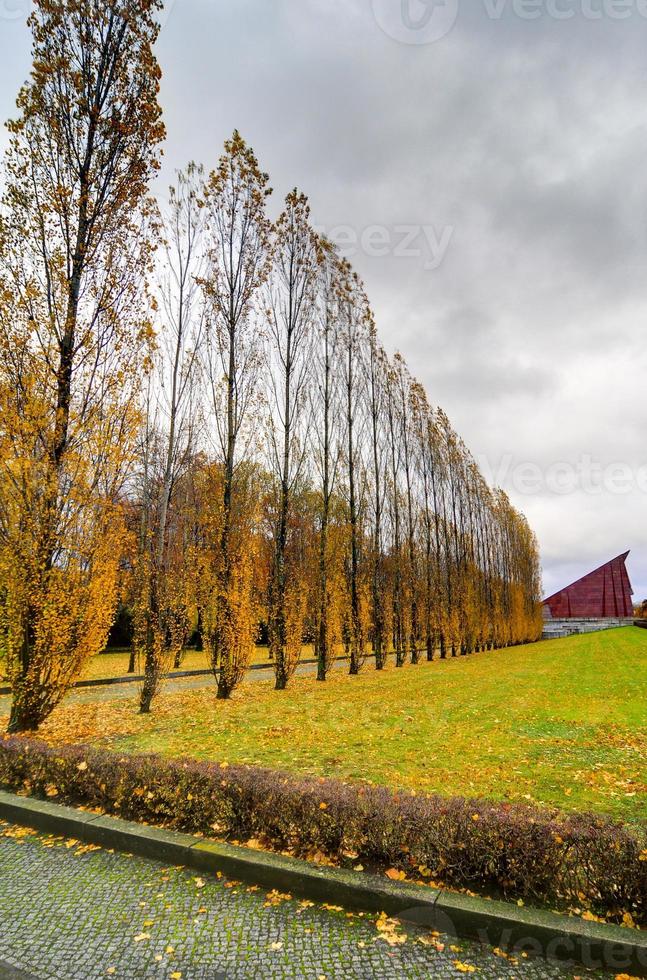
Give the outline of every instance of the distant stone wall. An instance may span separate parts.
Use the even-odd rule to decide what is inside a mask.
[[[633,618],[566,618],[545,620],[541,639],[559,638],[574,635],[633,625]]]

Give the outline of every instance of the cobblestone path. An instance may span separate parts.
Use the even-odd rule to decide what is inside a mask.
[[[540,961],[511,962],[484,947],[386,922],[376,923],[376,916],[349,915],[340,909],[315,905],[213,877],[199,877],[191,871],[45,836],[0,822],[0,979],[5,980],[97,980],[114,976],[117,980],[244,980],[288,980],[371,980],[413,978],[457,978],[467,974],[485,978],[571,978],[574,973]]]

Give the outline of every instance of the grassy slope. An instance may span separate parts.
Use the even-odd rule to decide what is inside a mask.
[[[531,800],[570,809],[589,809],[610,813],[631,821],[647,818],[647,631],[627,628],[396,670],[392,668],[380,677],[371,667],[355,680],[339,673],[322,686],[310,677],[296,678],[287,693],[275,693],[269,682],[245,683],[231,703],[216,703],[211,689],[162,696],[149,719],[135,716],[132,705],[102,704],[94,726],[121,750],[153,750],[168,754],[261,764],[295,771],[361,779],[440,793]]]

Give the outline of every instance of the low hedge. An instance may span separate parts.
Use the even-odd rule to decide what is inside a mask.
[[[51,746],[35,740],[9,737],[0,740],[0,785],[22,794],[54,797],[62,803],[94,807],[123,818],[216,837],[243,840],[261,837],[264,846],[304,856],[318,850],[335,859],[352,856],[353,862],[383,870],[395,868],[419,879],[420,873],[449,885],[563,908],[575,906],[621,920],[629,912],[636,923],[647,919],[647,854],[644,841],[623,825],[589,814],[573,814],[523,805],[415,794],[324,779],[298,778],[268,769],[148,756],[122,755],[85,746]]]

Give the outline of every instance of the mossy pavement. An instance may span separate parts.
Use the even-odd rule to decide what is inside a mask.
[[[350,914],[334,906],[322,906],[230,881],[100,849],[61,838],[48,837],[8,824],[0,824],[0,918],[1,926],[0,977],[18,975],[24,980],[93,980],[112,976],[120,980],[221,980],[292,978],[302,980],[352,980],[356,978],[453,978],[468,973],[487,978],[572,978],[573,971],[539,960],[508,958],[502,952],[396,923],[372,915]]]

